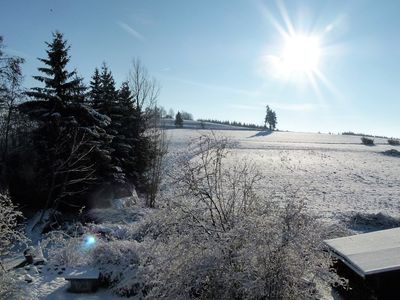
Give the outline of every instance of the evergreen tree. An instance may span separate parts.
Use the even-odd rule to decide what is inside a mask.
[[[267,104],[266,109],[266,113],[264,121],[264,127],[266,128],[269,123],[271,112],[271,110]]]
[[[178,127],[183,127],[183,119],[180,112],[178,110],[178,112],[175,117],[175,126]]]
[[[45,75],[32,76],[33,78],[45,84],[44,87],[34,87],[27,94],[32,97],[39,100],[60,100],[65,104],[74,100],[79,101],[75,97],[76,93],[84,92],[86,90],[82,85],[82,80],[78,77],[75,70],[71,72],[67,71],[66,67],[70,59],[68,52],[70,48],[60,32],[56,31],[53,35],[53,40],[51,43],[45,42],[48,48],[47,53],[48,58],[39,58],[40,61],[46,65],[37,69]]]
[[[94,73],[90,82],[90,87],[89,96],[92,107],[98,107],[98,106],[101,101],[101,96],[102,98],[101,92],[102,94],[101,87],[101,80],[100,73],[98,68],[95,68],[95,69]]]
[[[277,119],[275,111],[271,110],[269,106],[267,104],[266,109],[266,114],[264,122],[264,127],[266,128],[268,123],[269,126],[270,131],[271,130],[275,130],[277,123]]]
[[[98,112],[109,117],[111,121],[109,125],[105,129],[107,141],[104,141],[103,145],[108,152],[112,153],[111,159],[107,157],[102,164],[102,175],[103,173],[105,183],[108,183],[110,187],[114,185],[126,183],[126,177],[121,166],[121,155],[123,156],[124,149],[121,142],[122,137],[121,135],[123,123],[123,110],[119,102],[118,93],[115,86],[115,82],[112,74],[105,63],[103,63],[101,73],[96,69],[92,77],[90,94],[92,107]]]
[[[270,128],[271,130],[275,130],[276,128],[277,123],[276,112],[274,111],[271,112],[270,121]]]
[[[28,94],[35,99],[19,105],[19,110],[35,121],[36,126],[32,131],[31,137],[33,148],[25,149],[32,157],[31,161],[27,162],[35,173],[35,185],[27,187],[26,191],[37,195],[38,202],[36,206],[46,209],[59,207],[60,204],[77,207],[87,204],[86,200],[89,193],[102,182],[101,169],[97,163],[99,159],[103,163],[111,152],[104,148],[104,141],[107,137],[104,129],[110,122],[109,118],[84,105],[84,88],[81,79],[77,77],[76,71],[71,72],[65,71],[69,60],[68,48],[61,33],[55,32],[52,43],[47,43],[49,50],[47,50],[48,58],[40,59],[46,66],[37,69],[51,77],[37,76],[33,78],[45,83],[45,88],[33,88]],[[16,175],[16,185],[18,190],[18,175]]]
[[[69,95],[74,102],[81,103],[85,103],[85,102],[87,99],[87,92],[88,88],[87,87],[84,83],[82,78],[77,75],[75,75],[74,78],[74,80],[78,81],[77,88],[70,90],[70,95]]]
[[[119,161],[129,183],[134,183],[136,176],[136,162],[135,143],[137,142],[137,138],[135,135],[138,124],[136,116],[137,114],[135,107],[134,108],[133,96],[129,86],[128,82],[123,82],[118,93],[118,102],[121,110],[120,111],[122,115],[121,122],[122,125],[119,129],[119,134],[116,140],[116,147],[118,150]]]

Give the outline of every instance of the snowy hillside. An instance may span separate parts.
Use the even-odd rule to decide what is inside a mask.
[[[210,122],[203,122],[191,120],[184,120],[183,125],[183,129],[198,129],[219,130],[251,130],[251,129],[244,127],[214,123]],[[164,128],[171,129],[176,128],[174,119],[163,119],[162,121],[162,125]]]
[[[384,213],[399,218],[400,204],[400,157],[385,155],[385,151],[398,147],[388,145],[386,139],[374,138],[376,146],[366,146],[361,143],[360,136],[335,135],[311,133],[279,132],[271,132],[238,130],[215,130],[214,134],[225,136],[237,143],[230,161],[232,165],[244,159],[250,159],[255,162],[264,175],[265,189],[271,195],[283,191],[288,185],[293,189],[299,189],[301,193],[307,200],[309,208],[321,217],[327,218],[332,221],[337,221],[347,215],[358,212],[367,213]],[[190,140],[208,132],[208,130],[170,129],[168,133],[171,142],[170,151],[181,151]]]

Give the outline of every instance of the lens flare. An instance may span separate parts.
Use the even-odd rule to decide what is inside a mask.
[[[89,235],[85,236],[83,243],[84,248],[86,248],[87,249],[92,247],[96,242],[96,237],[92,235]]]

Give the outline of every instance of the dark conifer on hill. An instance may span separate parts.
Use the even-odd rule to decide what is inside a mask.
[[[183,127],[183,123],[184,121],[180,112],[178,110],[178,112],[175,117],[175,122],[174,122],[176,127]]]
[[[264,122],[264,127],[266,128],[268,123],[269,126],[270,131],[271,130],[275,130],[277,123],[277,121],[276,112],[270,109],[270,108],[267,104],[266,109],[266,114]]]

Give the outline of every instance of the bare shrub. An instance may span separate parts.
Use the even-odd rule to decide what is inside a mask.
[[[223,162],[226,157],[230,154],[229,149],[235,145],[226,138],[219,138],[213,135],[204,135],[190,145],[188,156],[193,158],[184,157],[177,170],[175,185],[179,192],[180,204],[191,206],[191,209],[203,211],[202,216],[206,218],[205,222],[213,226],[208,230],[227,231],[233,227],[238,218],[242,217],[256,209],[261,209],[261,203],[259,197],[255,191],[259,186],[262,178],[261,175],[253,163],[245,161],[237,164],[231,167],[226,166]]]
[[[161,125],[161,119],[159,114],[153,114],[152,118],[148,121],[151,123],[151,127],[148,131],[148,135],[150,140],[150,147],[151,159],[147,173],[146,172],[147,183],[146,206],[152,208],[156,207],[156,202],[164,175],[165,162],[165,158],[168,152],[168,144],[169,144],[166,133],[164,129]],[[159,107],[155,106],[151,111],[157,112],[159,111]]]
[[[374,145],[374,140],[370,138],[364,137],[362,137],[361,140],[361,142],[365,145],[371,146]]]
[[[395,146],[400,145],[400,140],[398,139],[390,138],[392,139],[388,139],[387,141],[389,145]]]

